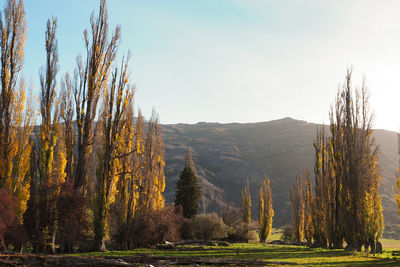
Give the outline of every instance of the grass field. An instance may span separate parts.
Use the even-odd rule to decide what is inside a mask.
[[[139,249],[131,251],[112,251],[104,253],[96,253],[76,254],[83,256],[113,256],[117,257],[138,255],[159,256],[184,257],[228,258],[235,258],[253,260],[260,260],[280,262],[295,263],[308,266],[394,266],[400,266],[400,257],[398,258],[391,256],[391,250],[386,251],[381,255],[368,255],[364,253],[351,252],[347,252],[343,250],[333,250],[295,246],[272,245],[268,245],[245,243],[238,243],[228,247],[217,246],[213,247],[203,246],[180,246],[173,250]],[[383,243],[395,243],[394,241],[386,240]]]
[[[355,252],[349,252],[342,250],[333,250],[318,248],[310,248],[302,246],[272,245],[266,245],[255,243],[237,243],[227,247],[221,246],[178,246],[174,249],[165,249],[167,250],[141,248],[130,251],[111,251],[103,253],[100,252],[73,254],[77,256],[112,256],[117,257],[147,255],[145,256],[152,256],[187,257],[221,258],[255,260],[262,260],[272,262],[281,262],[292,263],[307,266],[400,266],[400,256],[396,257],[392,256],[392,251],[400,251],[400,240],[386,239],[380,239],[384,249],[384,254],[370,254]],[[273,229],[268,241],[279,240],[281,236],[282,229]]]

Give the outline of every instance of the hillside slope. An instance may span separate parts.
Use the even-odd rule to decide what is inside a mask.
[[[241,199],[241,191],[248,177],[250,180],[250,185],[253,201],[253,218],[256,210],[258,187],[261,179],[266,175],[271,179],[271,186],[275,212],[274,226],[278,227],[291,223],[291,212],[289,190],[294,182],[296,173],[299,169],[302,173],[306,167],[312,174],[314,157],[313,144],[317,128],[322,126],[288,118],[278,120],[256,123],[232,123],[228,124],[208,123],[163,125],[163,130],[166,154],[166,188],[165,195],[167,202],[172,202],[174,197],[174,188],[176,180],[183,165],[183,160],[187,146],[193,147],[193,159],[196,164],[205,197],[202,203],[201,211],[205,207],[207,211],[217,211],[226,203],[239,207]],[[397,165],[397,137],[396,133],[384,130],[376,130],[374,134],[381,151],[379,165],[383,179],[381,189],[385,220],[385,236],[400,237],[398,227],[399,221],[393,195],[392,187],[395,183],[395,177]]]

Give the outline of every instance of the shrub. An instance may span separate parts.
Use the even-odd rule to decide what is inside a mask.
[[[291,226],[285,226],[284,228],[280,239],[286,243],[292,244],[290,243],[295,243],[296,239],[294,233],[293,227]]]
[[[138,212],[135,216],[132,225],[128,226],[128,234],[125,239],[126,247],[131,249],[137,247],[150,246],[168,241],[171,242],[181,240],[181,228],[185,221],[181,210],[183,209],[170,205],[162,209],[151,214],[144,212]],[[115,238],[113,242],[117,241]],[[113,237],[119,236],[117,235]]]
[[[86,216],[86,211],[87,201],[84,195],[80,192],[76,190],[71,182],[65,182],[61,187],[60,194],[57,200],[58,224],[57,242],[60,243],[60,248],[62,252],[75,252],[75,247],[81,243],[85,243],[87,234],[85,234],[88,230],[88,224]]]
[[[7,250],[6,244],[5,241],[5,237],[10,231],[12,227],[16,225],[18,221],[15,212],[16,205],[10,197],[6,190],[2,189],[0,189],[0,250]]]
[[[239,209],[232,207],[227,206],[221,211],[220,215],[224,223],[227,227],[227,237],[224,239],[231,242],[248,242],[249,238],[249,225],[241,222],[241,214]]]
[[[222,239],[228,237],[228,227],[224,223],[222,219],[217,214],[213,213],[211,214],[200,214],[191,219],[189,223],[185,225],[185,238],[197,239],[202,240],[209,240]]]

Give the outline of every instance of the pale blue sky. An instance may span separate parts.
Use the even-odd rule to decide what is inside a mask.
[[[400,97],[400,2],[392,0],[381,1],[357,0],[350,1],[288,0],[142,0],[108,0],[110,23],[113,29],[117,23],[122,26],[122,39],[120,54],[132,51],[131,76],[137,87],[136,96],[136,106],[141,108],[145,115],[149,116],[153,106],[159,114],[162,123],[195,123],[201,121],[226,122],[245,122],[266,121],[288,116],[312,122],[328,122],[329,107],[332,103],[339,83],[343,80],[347,64],[353,65],[359,82],[363,72],[366,76],[371,93],[371,105],[376,114],[376,128],[399,130],[399,113],[397,107]],[[32,80],[38,88],[38,70],[44,63],[44,35],[46,20],[53,15],[58,18],[58,37],[61,73],[74,70],[76,56],[83,51],[83,28],[89,28],[89,18],[92,11],[98,9],[98,0],[24,0],[28,26],[24,75],[27,80]]]

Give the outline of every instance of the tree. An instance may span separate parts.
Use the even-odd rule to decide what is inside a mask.
[[[251,222],[251,198],[249,184],[249,180],[247,180],[246,185],[243,191],[242,192],[241,212],[241,218],[243,223],[250,224]]]
[[[270,186],[270,181],[266,176],[260,186],[259,193],[258,211],[259,215],[259,234],[260,242],[265,243],[272,230],[272,224],[274,213],[272,202],[272,198]]]
[[[381,201],[379,194],[379,189],[381,177],[377,171],[378,151],[372,133],[372,124],[373,116],[369,110],[368,99],[368,91],[364,81],[360,90],[354,90],[352,84],[352,70],[348,69],[346,75],[345,82],[338,92],[335,104],[330,113],[330,136],[325,135],[323,128],[317,134],[317,139],[314,145],[316,154],[315,163],[315,193],[313,213],[314,238],[316,243],[322,246],[328,245],[332,248],[342,248],[344,239],[348,245],[348,249],[360,251],[363,245],[367,251],[370,246],[372,251],[375,251],[375,246],[383,232],[383,219]]]
[[[312,207],[313,209],[313,203],[314,199],[312,191],[312,187],[310,179],[310,177],[308,169],[306,169],[305,172],[305,181],[304,186],[305,196],[305,200],[304,221],[304,237],[306,240],[308,244],[312,244],[314,232],[314,229],[312,221],[313,212]]]
[[[14,211],[15,205],[15,204],[10,197],[8,193],[5,189],[0,189],[0,251],[7,250],[7,247],[4,241],[4,237],[11,225],[13,225],[16,218],[16,215]]]
[[[88,230],[88,224],[86,218],[86,204],[87,200],[83,194],[74,188],[72,181],[67,181],[61,185],[60,192],[57,198],[56,202],[58,216],[57,221],[57,240],[60,247],[60,251],[66,253],[76,252],[76,244],[81,244],[86,241],[86,233]]]
[[[198,179],[195,173],[192,168],[194,165],[192,160],[190,147],[188,148],[185,160],[185,167],[181,171],[178,179],[176,183],[175,194],[175,206],[181,205],[183,209],[183,215],[187,218],[191,218],[197,214],[198,210],[198,203],[201,196],[200,185],[199,187]]]
[[[94,226],[95,242],[95,249],[105,251],[105,238],[107,234],[107,226],[110,208],[110,205],[114,202],[116,193],[118,180],[120,175],[118,171],[122,158],[126,157],[131,153],[119,153],[120,146],[124,144],[123,136],[123,132],[129,118],[126,118],[128,106],[132,104],[134,88],[128,82],[128,59],[122,61],[120,72],[117,68],[113,73],[110,84],[104,93],[102,118],[100,122],[102,131],[98,162],[96,190]]]
[[[38,167],[39,175],[37,180],[33,179],[32,194],[32,199],[30,202],[28,214],[37,218],[31,220],[36,222],[28,228],[35,251],[55,253],[55,243],[57,228],[57,213],[56,202],[61,184],[65,181],[65,175],[64,171],[66,162],[63,142],[59,142],[60,133],[59,124],[59,110],[56,99],[57,94],[56,89],[56,75],[58,71],[58,65],[57,42],[55,36],[57,23],[55,18],[48,20],[45,38],[46,58],[46,66],[40,70],[40,76],[41,91],[40,100],[41,122],[39,139],[39,156]]]
[[[114,241],[120,249],[134,249],[130,231],[132,227],[136,212],[137,204],[139,196],[138,185],[138,181],[135,175],[137,170],[139,172],[142,166],[140,162],[136,162],[137,157],[135,155],[137,151],[134,143],[136,135],[133,112],[133,105],[128,105],[126,113],[126,120],[124,128],[120,134],[121,136],[120,143],[118,146],[118,154],[123,155],[127,155],[120,158],[117,170],[119,177],[117,185],[117,193],[115,203],[112,205],[111,210],[113,221],[110,226]]]
[[[163,142],[161,126],[160,126],[157,113],[153,110],[152,114],[148,123],[147,136],[145,144],[145,175],[144,192],[147,197],[146,204],[148,210],[152,212],[164,208],[165,204],[165,200],[162,194],[165,189],[165,177],[164,173],[165,159],[164,143]]]
[[[63,134],[62,139],[64,143],[66,158],[67,161],[65,170],[66,176],[66,180],[73,181],[73,172],[74,158],[75,136],[75,132],[73,120],[74,115],[73,90],[73,85],[70,77],[67,72],[61,84],[60,103],[60,116],[63,122]]]
[[[296,177],[296,182],[293,186],[290,191],[290,197],[292,205],[293,211],[293,230],[295,238],[297,243],[301,243],[304,238],[304,229],[305,207],[305,198],[303,185],[301,176],[299,172],[297,172]]]
[[[75,113],[77,125],[77,156],[74,179],[74,184],[75,188],[80,189],[87,183],[88,162],[94,141],[94,122],[97,115],[97,106],[99,98],[108,80],[112,64],[116,57],[120,36],[120,28],[118,25],[109,40],[108,34],[108,18],[106,4],[106,0],[101,0],[99,12],[97,18],[92,14],[90,21],[91,23],[91,39],[86,29],[84,35],[86,51],[86,59],[84,62],[79,56],[77,60],[78,64],[75,74],[76,79],[74,86]]]
[[[315,176],[315,194],[311,209],[312,209],[312,222],[314,230],[314,234],[313,238],[316,246],[327,247],[327,221],[326,217],[327,213],[326,192],[328,189],[326,183],[326,179],[329,167],[328,164],[329,163],[327,149],[327,137],[325,134],[324,128],[320,129],[322,130],[317,130],[317,136],[314,142],[315,158],[314,172]]]
[[[21,219],[26,209],[27,200],[29,199],[29,187],[30,183],[28,174],[29,170],[31,146],[29,138],[32,129],[33,115],[33,109],[31,100],[26,100],[25,83],[20,74],[23,66],[26,27],[24,6],[22,1],[8,0],[3,12],[0,16],[0,49],[1,55],[0,78],[1,85],[0,100],[0,187],[6,190],[16,205],[15,205],[17,216]]]

